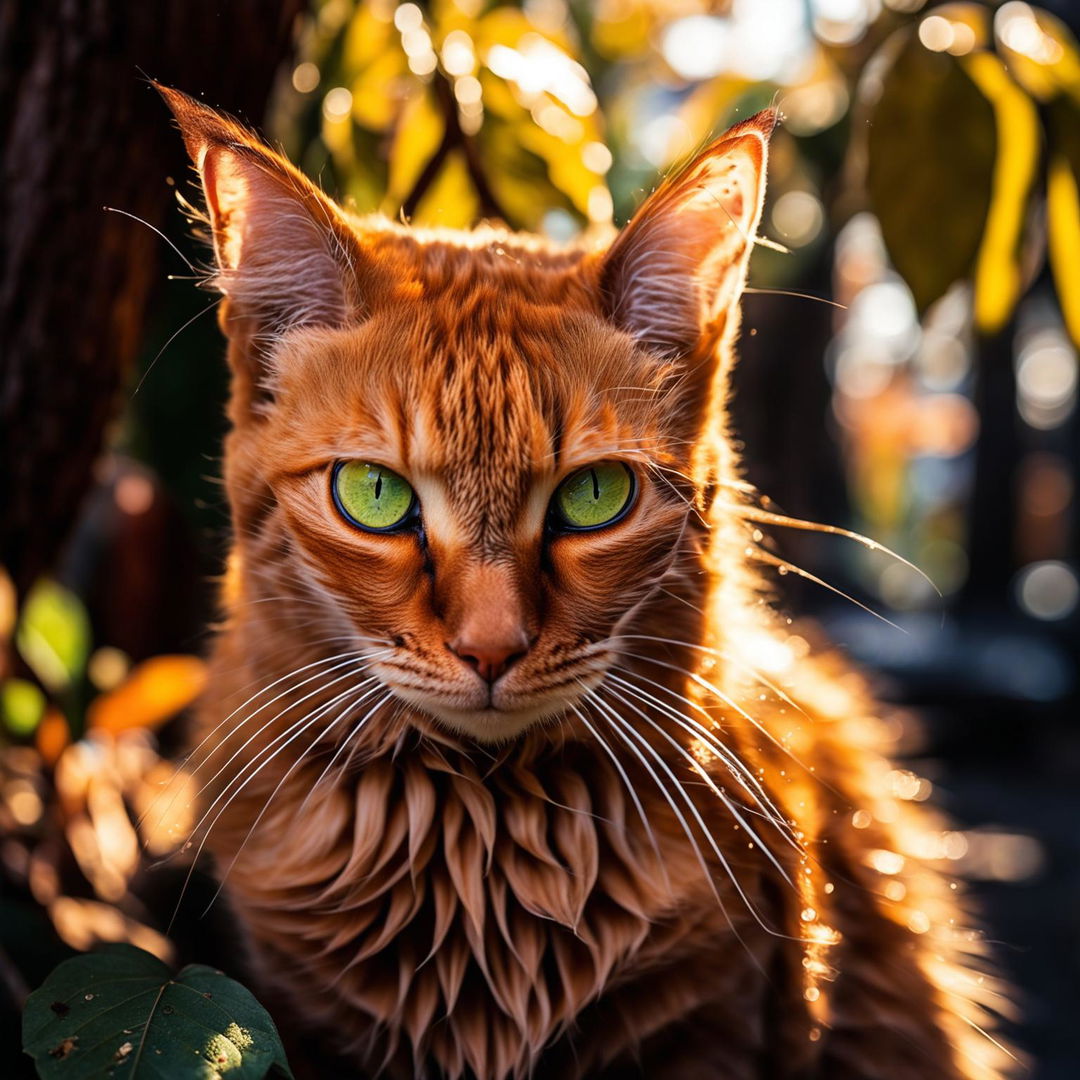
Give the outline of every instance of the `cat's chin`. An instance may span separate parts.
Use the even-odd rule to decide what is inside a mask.
[[[516,738],[535,725],[540,723],[552,715],[552,710],[533,710],[518,712],[508,712],[491,707],[477,711],[463,711],[428,708],[426,710],[439,723],[458,734],[467,736],[479,742],[494,744],[503,743]]]
[[[419,694],[395,690],[396,695],[407,701],[442,728],[485,744],[500,744],[513,740],[529,729],[559,716],[567,709],[567,703],[546,702],[541,705],[517,710],[505,710],[490,706],[479,709],[458,709],[430,700]]]

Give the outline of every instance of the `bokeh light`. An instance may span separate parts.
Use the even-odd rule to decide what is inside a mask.
[[[1016,584],[1016,593],[1022,609],[1034,618],[1044,620],[1059,620],[1071,615],[1076,609],[1080,593],[1080,583],[1074,570],[1062,561],[1047,560],[1026,566],[1019,574]]]

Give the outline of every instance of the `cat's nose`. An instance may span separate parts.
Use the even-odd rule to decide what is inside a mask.
[[[527,653],[532,643],[535,618],[519,577],[511,565],[482,562],[461,567],[455,578],[455,592],[446,608],[446,647],[491,685]]]
[[[493,683],[514,663],[525,655],[529,646],[529,639],[523,628],[504,628],[487,633],[483,627],[465,627],[447,647],[489,683]]]

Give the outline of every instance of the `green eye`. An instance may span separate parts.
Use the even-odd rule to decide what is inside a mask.
[[[613,523],[629,509],[633,499],[635,488],[634,476],[628,467],[620,463],[607,462],[581,469],[564,480],[556,490],[552,506],[557,525],[570,530],[589,530]]]
[[[389,531],[399,527],[409,519],[416,503],[415,493],[407,481],[387,468],[367,462],[351,461],[338,464],[333,471],[332,490],[335,503],[342,514],[347,520],[365,530],[377,532]]]

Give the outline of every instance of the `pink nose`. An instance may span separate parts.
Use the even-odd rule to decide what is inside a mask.
[[[515,662],[525,655],[529,642],[523,630],[515,634],[488,638],[483,635],[472,636],[460,635],[455,641],[448,643],[448,647],[486,681],[492,684]]]

